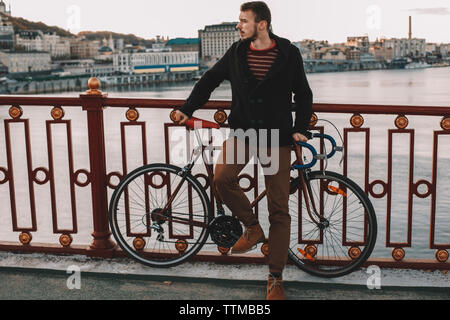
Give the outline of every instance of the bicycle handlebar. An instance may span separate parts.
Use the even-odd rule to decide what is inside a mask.
[[[332,146],[332,151],[327,154],[318,154],[314,146],[308,143],[304,142],[296,142],[300,147],[309,149],[311,151],[313,158],[311,162],[307,164],[299,165],[294,165],[292,169],[308,169],[314,166],[317,162],[319,160],[329,159],[335,155],[336,151],[343,151],[343,147],[337,146],[335,139],[329,135],[318,133],[310,133],[307,137],[315,138],[319,138],[329,140]]]
[[[327,159],[328,159],[334,156],[337,150],[336,151],[337,145],[335,139],[329,135],[317,133],[313,133],[313,138],[322,138],[330,141],[330,142],[332,146],[332,151],[327,155]]]
[[[318,154],[315,148],[311,144],[303,142],[296,142],[299,146],[305,148],[309,149],[312,154],[313,158],[311,162],[307,164],[299,165],[294,165],[292,169],[308,169],[314,166],[317,162],[317,160],[325,160],[330,158],[334,156],[337,151],[343,152],[343,147],[337,146],[335,139],[329,135],[325,134],[317,133],[313,133],[308,131],[304,134],[308,139],[319,138],[329,140],[332,146],[332,151],[328,154]],[[191,129],[208,128],[212,128],[219,129],[220,127],[218,124],[208,121],[200,119],[193,117],[191,117],[185,124],[187,128]]]

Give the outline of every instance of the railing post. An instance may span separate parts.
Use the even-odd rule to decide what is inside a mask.
[[[103,100],[107,95],[98,90],[100,86],[99,80],[95,78],[90,78],[88,84],[90,89],[84,94],[79,94],[82,101],[83,110],[87,111],[89,149],[90,169],[90,176],[92,195],[93,223],[94,230],[92,234],[93,240],[89,247],[89,249],[92,255],[104,257],[112,257],[116,244],[112,241],[109,226],[107,190],[106,175],[106,162],[103,115]]]

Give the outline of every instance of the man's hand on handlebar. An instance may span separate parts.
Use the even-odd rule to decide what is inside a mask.
[[[185,124],[188,119],[189,121],[189,117],[185,114],[178,110],[177,109],[174,115],[175,122],[181,125]]]
[[[308,138],[302,134],[298,133],[294,133],[292,136],[294,140],[294,141],[299,142],[307,142],[308,140]]]

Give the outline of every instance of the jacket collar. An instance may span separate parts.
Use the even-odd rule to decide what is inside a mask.
[[[291,42],[288,40],[277,36],[271,32],[269,34],[270,38],[275,40],[277,44],[279,50],[279,54],[274,63],[266,75],[266,77],[255,86],[258,88],[262,82],[271,77],[279,71],[284,64],[288,61],[290,50],[290,46]],[[240,69],[244,74],[243,82],[247,84],[253,77],[247,63],[247,51],[250,46],[251,40],[248,39],[244,40],[240,40],[236,48],[236,51],[240,66]]]
[[[290,46],[291,42],[287,39],[283,38],[277,36],[271,32],[269,34],[270,38],[275,40],[279,49],[279,51],[283,54],[285,58],[288,58],[289,56],[290,50]]]

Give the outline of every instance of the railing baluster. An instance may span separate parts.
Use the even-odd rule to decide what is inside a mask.
[[[112,257],[116,246],[111,237],[109,226],[107,190],[106,169],[105,140],[104,136],[103,105],[103,99],[107,96],[98,91],[99,85],[98,80],[91,78],[89,82],[90,90],[80,96],[82,102],[83,110],[87,111],[89,150],[89,154],[91,178],[92,198],[93,220],[94,231],[92,232],[93,240],[89,248],[95,256]]]

